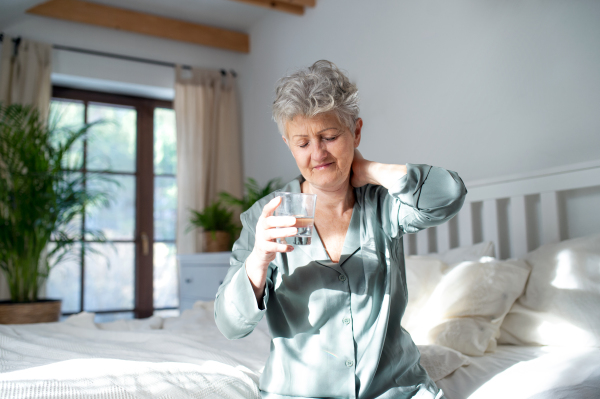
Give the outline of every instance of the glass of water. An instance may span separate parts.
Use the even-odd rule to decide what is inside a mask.
[[[296,224],[294,225],[298,230],[297,234],[291,237],[279,238],[278,243],[294,245],[310,245],[312,233],[314,225],[314,219],[317,195],[313,194],[294,193],[286,192],[281,192],[278,196],[282,197],[280,205],[275,209],[274,216],[294,216],[296,219]]]

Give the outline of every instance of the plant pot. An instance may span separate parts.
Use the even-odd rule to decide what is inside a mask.
[[[8,301],[0,301],[0,324],[24,324],[35,323],[58,322],[61,312],[61,300],[51,300],[47,299],[29,303],[16,303]]]
[[[204,252],[224,252],[229,250],[230,239],[230,235],[228,232],[220,231],[214,232],[204,232]]]

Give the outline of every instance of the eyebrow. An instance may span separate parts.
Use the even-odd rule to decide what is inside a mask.
[[[339,130],[338,128],[334,127],[330,127],[323,129],[315,134],[319,134],[327,130],[333,129],[338,130]],[[310,135],[302,134],[298,134],[293,136],[292,137],[292,138],[299,137],[307,137]]]

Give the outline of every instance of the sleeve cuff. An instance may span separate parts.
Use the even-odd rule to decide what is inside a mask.
[[[268,289],[265,289],[265,293],[262,299],[263,303],[263,310],[259,309],[257,304],[255,295],[245,269],[245,265],[243,265],[232,278],[230,283],[227,288],[226,296],[240,314],[244,321],[250,324],[256,324],[261,320],[266,310],[266,305],[268,301]]]

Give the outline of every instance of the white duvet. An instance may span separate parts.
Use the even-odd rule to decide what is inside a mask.
[[[496,352],[480,357],[471,357],[471,364],[466,367],[462,367],[449,376],[436,382],[439,388],[444,389],[446,399],[600,399],[600,348],[590,347],[579,348],[540,346],[536,347],[501,345]]]
[[[15,326],[0,326],[0,398],[22,399],[27,398],[104,398],[108,399],[151,398],[221,398],[244,399],[260,398],[258,380],[269,353],[270,337],[265,321],[260,323],[252,334],[240,340],[228,341],[217,329],[212,314],[212,302],[198,302],[194,309],[185,311],[180,317],[164,319],[154,317],[150,319],[122,321],[96,325],[93,314],[85,313],[70,317],[66,322]],[[434,380],[442,378],[470,361],[467,357],[451,349],[433,345],[420,347],[423,365]]]
[[[240,341],[235,343],[219,338],[210,328],[195,333],[159,330],[143,331],[109,331],[66,323],[51,323],[46,324],[0,327],[0,398],[108,398],[112,399],[147,398],[250,398],[260,398],[258,387],[258,370],[251,369],[265,361],[259,359],[262,353],[268,356],[268,340],[260,339],[252,341],[252,353],[245,349],[249,342]]]

